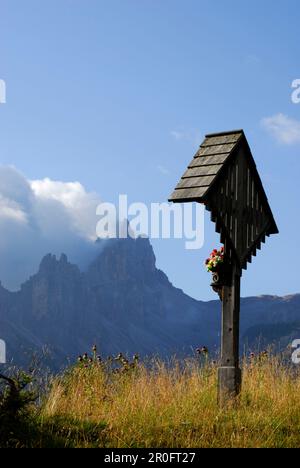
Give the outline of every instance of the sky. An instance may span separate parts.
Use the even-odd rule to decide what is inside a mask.
[[[127,194],[130,202],[165,202],[206,134],[244,128],[281,234],[270,238],[243,276],[242,296],[269,294],[283,295],[300,292],[297,255],[300,225],[298,204],[300,197],[300,105],[292,102],[292,82],[300,77],[299,44],[300,5],[298,0],[257,1],[221,0],[88,0],[0,0],[0,78],[6,82],[6,104],[0,104],[0,225],[2,232],[0,242],[1,274],[10,269],[10,255],[17,263],[22,251],[33,252],[37,243],[36,255],[42,253],[43,247],[57,251],[89,235],[88,220],[98,200],[116,203],[119,194]],[[166,272],[173,284],[195,298],[208,300],[216,298],[209,287],[210,279],[203,266],[206,256],[220,242],[207,215],[204,247],[198,251],[186,250],[183,240],[152,240],[158,267]],[[29,233],[13,227],[22,222],[22,216],[33,221]],[[32,232],[53,233],[43,245]],[[62,226],[67,220],[76,227],[76,236]],[[24,268],[27,256],[20,260]]]

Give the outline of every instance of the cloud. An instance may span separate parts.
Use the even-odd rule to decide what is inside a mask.
[[[79,182],[67,182],[55,181],[48,179],[30,181],[13,167],[0,167],[0,277],[3,285],[11,289],[15,289],[31,275],[36,272],[41,258],[48,253],[60,254],[65,252],[71,260],[84,267],[95,253],[96,226],[97,220],[96,213],[96,208],[100,201],[99,196],[94,193],[87,192]]]
[[[200,131],[196,129],[191,129],[189,130],[172,130],[170,133],[173,138],[177,141],[186,141],[193,144],[193,145],[198,146],[200,145],[202,140]]]
[[[281,143],[289,145],[300,143],[300,121],[289,117],[281,113],[280,113],[271,117],[265,118],[261,122],[263,127],[274,137]]]
[[[173,130],[173,131],[170,132],[171,136],[173,137],[177,140],[181,140],[185,138],[185,133],[183,132],[181,132]]]
[[[163,166],[159,165],[158,164],[157,169],[161,174],[165,175],[169,175],[170,173],[170,171],[166,168]]]
[[[46,179],[32,181],[30,185],[39,205],[43,208],[46,203],[48,205],[59,204],[68,215],[68,221],[72,229],[84,238],[92,240],[95,240],[95,222],[92,222],[95,218],[96,207],[100,202],[98,195],[91,193],[87,193],[82,185],[78,182],[63,182],[50,180],[49,178],[44,178]]]

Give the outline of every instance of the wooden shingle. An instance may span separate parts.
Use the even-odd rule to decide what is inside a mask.
[[[187,170],[182,177],[181,181],[179,182],[169,200],[175,202],[200,201],[195,198],[195,188],[207,189],[201,191],[203,197],[208,189],[213,184],[216,177],[223,167],[226,162],[237,146],[239,141],[243,135],[243,131],[236,131],[228,134],[212,135],[207,135],[195,156],[189,165]],[[210,178],[209,184],[207,182],[207,176],[215,176]],[[186,179],[191,179],[187,183]],[[190,191],[185,190],[188,187]]]
[[[205,204],[207,209],[211,212],[212,219],[216,224],[216,230],[221,234],[221,240],[227,247],[227,251],[234,255],[241,268],[246,268],[247,264],[260,248],[266,237],[279,232],[271,210],[249,146],[243,131],[239,130],[220,134],[207,135],[204,141],[179,182],[169,200],[175,203],[197,202]]]

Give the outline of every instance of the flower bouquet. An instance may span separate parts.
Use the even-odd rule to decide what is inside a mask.
[[[224,247],[220,247],[222,248],[220,250],[214,249],[210,255],[210,257],[206,260],[205,264],[208,272],[216,273],[219,272],[222,267],[224,263]]]
[[[211,285],[213,289],[219,296],[222,301],[222,289],[226,282],[226,272],[225,251],[223,246],[218,250],[214,249],[205,263],[208,272],[212,272],[212,279],[213,281]]]

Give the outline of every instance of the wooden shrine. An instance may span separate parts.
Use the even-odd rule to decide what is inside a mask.
[[[220,235],[221,241],[224,245],[226,264],[225,274],[213,284],[215,290],[219,292],[222,303],[222,323],[221,366],[218,370],[218,394],[221,405],[230,398],[239,394],[241,386],[241,373],[239,365],[239,329],[240,307],[240,281],[243,270],[252,259],[265,241],[266,237],[279,232],[271,210],[249,146],[243,130],[207,135],[204,141],[179,182],[169,200],[175,203],[197,202],[205,204],[207,210],[211,211],[211,219],[216,225],[216,230]]]

